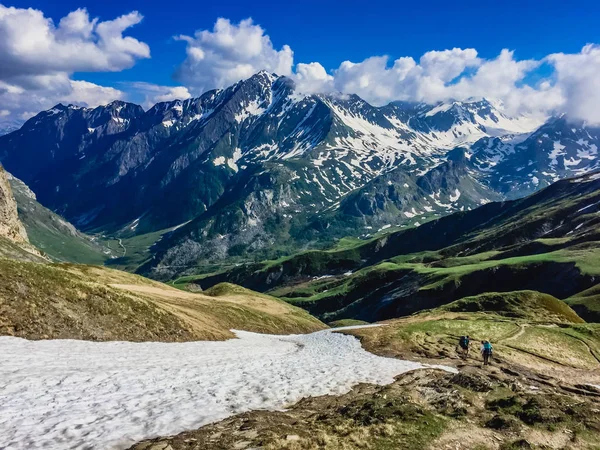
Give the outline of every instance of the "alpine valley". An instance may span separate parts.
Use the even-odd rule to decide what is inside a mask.
[[[37,204],[34,223],[46,232],[29,232],[35,244],[56,259],[69,260],[62,244],[66,234],[72,244],[86,249],[87,261],[78,250],[79,262],[103,262],[165,280],[177,275],[204,272],[243,261],[275,258],[311,248],[320,249],[339,244],[341,238],[367,239],[392,231],[413,227],[454,212],[471,210],[483,204],[526,196],[560,179],[580,175],[599,169],[600,130],[562,115],[541,120],[523,115],[511,116],[503,112],[502,105],[490,100],[452,101],[432,105],[397,102],[376,108],[355,95],[307,95],[297,90],[292,80],[262,71],[225,89],[209,91],[197,98],[156,104],[146,112],[141,106],[120,101],[92,109],[60,104],[30,119],[19,129],[0,137],[0,163],[21,183],[16,196],[23,214]],[[53,220],[51,227],[39,225]]]
[[[0,140],[0,449],[201,450],[518,449],[589,450],[600,446],[600,129],[562,115],[545,118],[508,115],[500,103],[484,99],[427,104],[393,103],[376,108],[356,96],[302,94],[289,78],[261,72],[226,89],[207,92],[198,98],[157,104],[149,109],[119,101],[95,108],[58,105],[35,116]]]

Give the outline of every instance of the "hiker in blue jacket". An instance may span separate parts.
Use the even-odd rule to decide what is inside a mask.
[[[493,348],[490,342],[486,340],[481,342],[482,343],[481,348],[481,353],[483,357],[484,362],[484,366],[489,364],[489,360],[492,356]]]
[[[470,338],[467,334],[466,336],[461,336],[459,340],[459,346],[462,352],[463,358],[463,359],[467,359],[468,357],[469,350]]]

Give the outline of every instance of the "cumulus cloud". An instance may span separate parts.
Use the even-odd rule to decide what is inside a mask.
[[[591,124],[600,125],[600,46],[589,44],[584,47],[580,53],[574,54],[555,53],[545,58],[556,68],[556,83],[555,88],[563,100],[561,107],[569,116],[586,121]]]
[[[513,51],[505,49],[492,59],[481,58],[474,48],[429,51],[417,59],[407,56],[392,60],[387,56],[374,56],[361,61],[344,61],[338,67],[328,71],[318,62],[294,64],[292,50],[286,44],[277,51],[263,28],[247,19],[236,24],[222,18],[217,20],[213,30],[198,30],[193,37],[183,36],[177,38],[187,43],[185,60],[175,73],[175,78],[197,95],[210,88],[224,87],[250,76],[261,69],[292,77],[295,81],[299,90],[305,93],[330,93],[357,94],[374,105],[382,105],[397,100],[433,103],[452,99],[461,100],[485,97],[500,101],[508,113],[526,113],[543,115],[566,112],[572,117],[600,124],[600,65],[600,46],[588,44],[580,53],[572,54],[557,53],[538,60],[518,59]],[[543,64],[549,64],[553,70],[546,78],[531,77],[538,80],[533,85],[528,78]]]
[[[319,62],[313,62],[308,64],[301,63],[297,64],[294,76],[298,89],[303,92],[308,93],[318,93],[329,92],[333,90],[333,85],[334,77],[326,72],[325,68]]]
[[[600,125],[600,45],[588,45],[575,54],[555,53],[539,60],[519,59],[513,51],[504,49],[494,58],[482,58],[474,48],[428,51],[419,58],[407,56],[392,59],[387,56],[373,56],[361,61],[343,61],[338,67],[328,70],[318,62],[294,64],[293,51],[287,44],[277,48],[261,26],[248,19],[235,23],[220,17],[211,30],[198,30],[191,36],[182,35],[175,38],[185,43],[186,57],[173,75],[181,86],[164,86],[148,83],[131,83],[127,86],[143,99],[143,105],[148,108],[157,102],[188,98],[214,88],[223,88],[263,70],[291,77],[301,92],[357,94],[376,106],[399,100],[434,103],[451,99],[460,100],[485,97],[501,101],[508,113],[529,113],[542,115],[565,112],[574,118]],[[137,11],[103,22],[91,17],[85,8],[73,11],[56,23],[37,10],[0,6],[0,121],[25,117],[60,101],[92,106],[127,96],[121,90],[72,79],[72,73],[86,71],[119,71],[131,67],[136,61],[151,56],[147,44],[124,34],[143,19]],[[542,65],[551,68],[551,73],[541,78],[539,70]]]
[[[101,86],[87,81],[76,81],[70,80],[71,89],[70,93],[61,98],[61,102],[77,104],[83,106],[94,107],[94,106],[106,104],[114,100],[125,98],[125,93],[120,90],[110,87]]]
[[[395,60],[390,67],[388,56],[372,57],[358,63],[344,61],[333,73],[333,88],[344,93],[356,93],[371,103],[380,105],[399,100],[433,103],[446,100],[486,97],[501,100],[510,112],[518,112],[546,110],[556,106],[557,100],[556,96],[549,96],[547,92],[524,85],[520,85],[524,78],[541,63],[529,60],[517,61],[512,51],[504,50],[494,59],[486,60],[479,57],[476,49],[463,49],[456,48],[449,50],[427,52],[417,61],[411,57],[402,57]]]
[[[112,20],[102,21],[90,17],[86,9],[78,9],[64,17],[56,24],[41,11],[32,8],[24,9],[0,5],[0,103],[9,114],[3,117],[25,118],[58,102],[66,102],[89,106],[95,106],[125,96],[120,90],[84,81],[73,81],[70,76],[76,72],[120,71],[133,66],[138,59],[151,57],[148,45],[134,38],[123,35],[125,31],[142,20],[142,16],[135,11]]]
[[[275,49],[269,37],[261,27],[253,23],[252,19],[246,19],[237,24],[233,24],[228,19],[220,18],[216,22],[212,31],[206,30],[197,30],[193,37],[183,35],[176,38],[187,43],[185,60],[177,70],[174,77],[178,81],[186,85],[196,93],[200,93],[213,88],[222,88],[248,77],[261,70],[265,70],[282,75],[292,75],[293,53],[289,46],[285,45],[279,50]]]
[[[0,103],[6,113],[0,116],[0,120],[12,121],[16,119],[25,120],[36,114],[40,111],[51,107],[58,103],[75,104],[80,106],[93,107],[111,102],[117,99],[123,99],[126,94],[122,91],[111,87],[107,87],[84,81],[71,80],[67,77],[61,80],[56,77],[45,86],[52,88],[30,90],[26,90],[13,86],[3,84],[0,80]]]
[[[155,84],[143,82],[129,83],[130,88],[134,91],[142,95],[144,99],[142,103],[142,106],[147,109],[159,102],[169,102],[175,100],[184,100],[189,98],[192,96],[187,87],[181,86],[163,86]]]
[[[79,9],[62,18],[57,26],[39,10],[0,6],[0,78],[4,80],[30,75],[42,75],[61,72],[66,73],[85,71],[117,71],[131,67],[138,58],[147,58],[151,55],[148,45],[131,37],[123,36],[123,32],[143,19],[139,12],[132,12],[112,20],[101,22],[97,19],[90,19],[87,9]]]

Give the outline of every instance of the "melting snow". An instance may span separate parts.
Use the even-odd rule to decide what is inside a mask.
[[[238,172],[239,168],[236,163],[242,158],[242,153],[240,148],[235,148],[233,152],[232,158],[227,158],[223,156],[216,157],[213,161],[213,164],[216,166],[226,165],[234,171]]]
[[[591,204],[577,210],[576,213],[578,213],[586,210],[590,208],[599,204],[600,204],[600,202],[596,202],[596,203]]]
[[[69,340],[30,341],[11,337],[0,337],[0,397],[2,401],[0,412],[0,448],[22,449],[87,448],[122,449],[140,440],[161,435],[170,435],[201,426],[246,411],[260,409],[282,409],[304,397],[348,392],[356,383],[389,384],[399,374],[427,366],[415,362],[379,357],[365,351],[356,338],[327,330],[305,335],[275,336],[236,331],[239,338],[221,342],[153,343],[107,342],[103,343]],[[451,368],[439,367],[454,372]]]
[[[267,110],[264,108],[260,108],[258,100],[254,100],[249,103],[247,107],[243,109],[236,115],[235,114],[234,120],[239,123],[243,122],[247,118],[251,116],[257,116],[262,114]]]
[[[551,160],[550,165],[555,167],[558,163],[557,159],[559,155],[560,156],[565,155],[565,152],[563,152],[565,146],[560,143],[560,141],[554,141],[553,145],[553,149],[549,155],[549,159]]]
[[[174,231],[188,224],[188,223],[192,221],[190,220],[187,221],[182,223],[171,228],[169,231]]]
[[[140,218],[136,218],[132,223],[129,228],[131,230],[135,230],[139,224]]]
[[[219,156],[213,160],[213,164],[216,166],[220,166],[225,164],[226,162],[226,158],[222,156]]]
[[[318,280],[330,278],[334,277],[334,275],[325,275],[321,276],[317,276],[313,277],[313,280]]]
[[[449,198],[451,202],[455,202],[460,198],[461,194],[461,192],[457,189],[456,188],[454,195],[450,194],[449,197]]]
[[[589,176],[583,178],[570,180],[572,181],[570,182],[578,182],[576,183],[583,182],[590,182],[595,180],[600,179],[600,173],[596,173]]]
[[[442,103],[428,111],[425,115],[425,117],[429,117],[437,114],[443,112],[445,112],[451,109],[454,104],[450,102],[446,102],[448,103]]]

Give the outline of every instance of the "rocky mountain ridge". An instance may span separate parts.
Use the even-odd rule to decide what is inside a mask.
[[[528,116],[510,117],[494,102],[484,99],[428,105],[397,102],[376,108],[355,95],[307,95],[298,91],[291,79],[261,72],[224,90],[210,91],[195,99],[160,103],[146,111],[134,104],[119,102],[92,109],[60,105],[29,120],[21,129],[0,138],[0,162],[32,188],[41,203],[67,218],[79,228],[127,237],[176,228],[147,252],[154,266],[193,267],[204,261],[220,261],[241,255],[274,256],[302,248],[327,245],[344,236],[366,237],[387,228],[419,225],[428,220],[456,211],[471,209],[487,202],[526,195],[562,177],[577,175],[598,168],[597,149],[600,144],[600,130],[556,116],[543,123]]]

